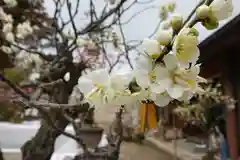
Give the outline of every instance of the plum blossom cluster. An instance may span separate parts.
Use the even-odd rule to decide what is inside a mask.
[[[14,22],[12,15],[5,12],[5,8],[12,8],[17,7],[18,3],[16,0],[3,0],[4,4],[0,9],[0,22],[2,27],[2,31],[1,33],[4,40],[5,40],[0,49],[4,52],[11,55],[14,53],[16,54],[15,58],[17,66],[23,69],[29,68],[32,63],[33,63],[37,64],[36,65],[38,69],[42,62],[41,58],[37,55],[32,54],[21,48],[25,48],[20,42],[33,33],[34,31],[40,29],[36,26],[31,24],[30,20],[26,20],[22,22]],[[34,76],[30,75],[30,80],[32,80]],[[33,74],[36,75],[36,73]]]
[[[4,10],[3,7],[6,7],[11,8],[16,7],[18,3],[17,2],[16,0],[4,0],[5,5],[2,7],[0,7],[0,21],[2,25],[2,32],[0,33],[4,34],[1,36],[4,37],[7,43],[6,44],[1,46],[1,50],[6,53],[9,54],[16,53],[14,52],[20,51],[15,47],[19,39],[20,41],[33,33],[34,29],[39,29],[35,26],[32,26],[30,22],[27,20],[21,23],[18,23],[16,27],[13,26],[14,22],[14,20],[11,14],[7,14]]]
[[[206,82],[206,80],[199,76],[200,66],[197,62],[200,54],[198,47],[199,42],[198,39],[199,33],[195,28],[185,25],[184,26],[183,17],[178,14],[172,14],[171,18],[168,20],[169,13],[173,13],[175,7],[172,3],[170,7],[160,7],[165,10],[161,12],[161,16],[165,18],[154,39],[144,39],[142,45],[143,52],[136,62],[137,65],[134,70],[130,70],[119,73],[108,73],[108,69],[98,69],[80,77],[77,85],[84,94],[87,101],[97,107],[100,106],[116,106],[132,104],[136,103],[137,101],[150,100],[159,106],[167,106],[172,100],[187,101],[195,94],[205,91],[200,87],[199,83]],[[231,0],[214,0],[209,6],[203,5],[196,10],[196,14],[197,22],[201,22],[205,24],[204,26],[208,29],[206,23],[210,23],[214,20],[217,24],[221,20],[228,18],[231,15],[233,6]]]

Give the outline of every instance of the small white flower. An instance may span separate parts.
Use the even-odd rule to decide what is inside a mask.
[[[3,20],[3,19],[6,15],[6,14],[3,9],[4,8],[0,7],[0,19]]]
[[[183,28],[178,35],[177,35],[173,45],[173,52],[179,60],[183,67],[188,67],[189,65],[189,63],[192,63],[194,65],[195,65],[197,61],[200,54],[199,52],[198,45],[198,34],[196,30],[192,28]]]
[[[64,79],[67,83],[70,79],[70,72],[67,72],[64,76]]]
[[[159,29],[156,34],[156,38],[159,44],[162,45],[167,45],[171,42],[173,33],[172,30],[168,29],[168,30]],[[160,46],[159,47],[160,49]]]
[[[5,37],[7,41],[13,43],[15,41],[14,34],[11,32],[9,32],[5,34]]]
[[[35,54],[27,54],[30,56],[28,56],[31,62],[35,62],[36,65],[40,66],[43,62],[39,55]]]
[[[156,105],[160,107],[164,107],[168,105],[172,99],[168,94],[167,92],[161,93],[151,92],[150,97],[151,101],[152,99]]]
[[[192,67],[188,69],[180,68],[180,66],[178,60],[176,56],[172,54],[168,54],[163,58],[165,66],[164,67],[160,65],[156,66],[155,71],[156,80],[156,84],[160,85],[159,88],[161,88],[161,92],[158,93],[161,93],[165,89],[169,96],[174,99],[178,99],[183,96],[184,92],[187,91],[194,91],[197,87],[197,80],[199,72],[199,65],[192,66]]]
[[[12,49],[10,47],[6,46],[2,45],[4,46],[1,46],[1,50],[6,53],[9,54],[13,53],[12,52]]]
[[[12,15],[8,14],[5,14],[3,11],[3,15],[0,16],[0,19],[5,23],[12,23],[13,21]]]
[[[18,4],[16,0],[3,0],[6,5],[10,8],[17,6],[17,4]]]
[[[136,62],[136,66],[134,72],[134,73],[136,80],[137,84],[142,88],[148,88],[151,83],[151,73],[153,68],[153,64],[152,60],[149,56],[145,55],[142,54],[137,60]]]
[[[109,77],[108,70],[106,69],[97,69],[99,70],[92,71],[87,74],[88,75],[81,76],[78,80],[78,86],[80,90],[84,95],[85,96],[87,101],[93,105],[94,105],[97,107],[101,106],[105,104],[105,98],[104,100],[105,95],[104,91],[105,91],[109,84]]]
[[[26,58],[29,54],[24,50],[22,50],[17,54],[16,59],[17,59],[21,60]]]
[[[33,33],[33,28],[31,26],[29,21],[27,21],[21,24],[18,24],[17,29],[17,37],[20,38],[24,38],[29,35]]]
[[[34,28],[32,29],[37,31],[41,29],[36,25],[35,24],[32,28]]]
[[[152,58],[157,58],[161,55],[162,51],[161,47],[157,40],[145,39],[144,39],[142,44],[143,48],[144,51]]]
[[[31,75],[30,73],[29,80],[33,82],[34,82],[38,79],[40,78],[40,74],[38,73],[32,73]]]
[[[219,21],[222,20],[229,18],[232,14],[233,10],[233,7],[232,0],[214,0],[210,5],[210,11],[213,17]]]
[[[11,32],[12,32],[13,26],[11,23],[5,23],[2,30],[4,33]]]

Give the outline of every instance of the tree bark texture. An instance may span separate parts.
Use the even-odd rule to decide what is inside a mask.
[[[54,147],[56,139],[62,134],[59,131],[64,131],[69,122],[63,115],[61,110],[51,110],[50,115],[51,119],[55,127],[59,129],[57,130],[51,126],[44,116],[41,125],[38,131],[34,137],[23,145],[21,149],[22,151],[22,160],[50,160],[51,157],[54,151]],[[57,80],[65,75],[65,73],[70,72],[71,77],[69,81],[54,87],[51,89],[51,93],[50,95],[51,99],[50,101],[54,103],[64,104],[68,104],[69,97],[71,94],[75,85],[76,85],[78,81],[78,77],[80,77],[82,71],[86,68],[85,64],[81,64],[76,65],[72,64],[72,61],[68,62],[69,61],[64,61],[57,64],[58,65],[51,67],[54,68],[50,71],[53,80]],[[69,112],[73,118],[77,116],[78,113],[77,110],[71,110]],[[60,71],[61,65],[66,67]]]

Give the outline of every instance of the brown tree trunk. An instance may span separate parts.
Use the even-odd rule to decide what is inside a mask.
[[[22,152],[23,160],[50,160],[51,157],[53,152],[54,152],[54,145],[57,138],[61,133],[56,130],[46,122],[43,121],[40,128],[34,137],[23,145],[22,150]],[[69,122],[60,115],[62,114],[57,114],[56,118],[54,118],[56,127],[62,130],[64,130],[68,123]]]
[[[59,129],[59,130],[54,129],[48,120],[46,120],[46,117],[42,117],[45,119],[41,121],[41,125],[38,131],[34,137],[23,145],[21,149],[22,151],[22,159],[25,160],[50,160],[51,156],[54,151],[55,140],[62,134],[58,130],[64,131],[69,122],[65,119],[60,110],[52,110],[49,115],[51,116],[51,122],[53,122],[55,127]],[[62,87],[54,89],[53,98],[53,102],[63,103],[64,104],[68,103],[68,100],[69,94],[67,91],[66,87],[62,86]]]
[[[0,160],[4,160],[3,155],[1,148],[0,146]]]
[[[55,140],[62,134],[58,131],[64,131],[66,127],[69,123],[67,119],[63,116],[61,111],[59,110],[54,110],[50,112],[51,120],[54,124],[54,126],[59,129],[57,130],[55,129],[52,124],[49,124],[49,121],[43,121],[47,119],[45,118],[47,117],[43,118],[40,129],[38,131],[34,137],[23,145],[21,149],[22,151],[22,159],[25,160],[49,160],[51,157],[54,150]],[[69,82],[62,84],[60,84],[51,88],[51,102],[56,103],[63,104],[67,104],[69,99],[69,97],[72,92],[74,87],[77,83],[82,71],[86,68],[85,64],[84,63],[76,65],[78,66],[72,64],[67,61],[65,62],[59,62],[59,64],[54,67],[53,68],[51,73],[52,73],[51,77],[56,80],[63,76],[65,73],[69,71],[71,75],[71,78]],[[73,118],[77,116],[78,110],[73,110],[75,111],[71,111],[72,117]],[[61,68],[61,64],[68,67],[59,71],[59,68]],[[54,69],[55,67],[56,71]]]

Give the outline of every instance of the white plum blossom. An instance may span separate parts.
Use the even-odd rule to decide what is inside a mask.
[[[9,32],[5,34],[5,37],[8,42],[14,43],[15,42],[15,38],[13,33],[11,32]]]
[[[98,107],[99,106],[103,106],[101,105],[105,104],[105,92],[109,84],[109,78],[110,78],[107,70],[105,69],[100,69],[87,73],[89,74],[80,77],[78,81],[78,86],[80,90],[85,96],[89,103]]]
[[[25,50],[19,50],[21,51],[17,54],[16,58],[17,66],[18,64],[20,68],[21,67],[25,68],[25,69],[30,67],[33,62],[35,65],[35,69],[38,70],[40,69],[40,67],[43,63],[42,59],[39,56],[39,55],[34,54],[26,52]]]
[[[185,67],[188,67],[190,62],[193,65],[195,65],[197,61],[200,54],[199,51],[198,46],[197,46],[199,42],[198,39],[198,31],[192,28],[183,28],[177,36],[173,44],[173,52],[176,56],[181,64]]]
[[[153,58],[157,58],[161,55],[162,51],[161,47],[158,42],[157,40],[148,39],[144,39],[142,45],[144,52],[148,54],[149,56]]]
[[[29,21],[26,21],[21,24],[18,24],[17,29],[17,37],[21,39],[22,39],[29,35],[33,33],[33,27],[32,29],[31,25]]]
[[[165,30],[167,29],[161,29],[161,28],[157,31],[156,36],[156,38],[158,42],[160,45],[167,45],[171,42],[173,34],[173,31],[170,29]],[[158,48],[160,48],[160,47],[158,44]]]
[[[131,81],[133,77],[132,73],[128,71],[124,72],[109,74],[107,69],[99,69],[92,71],[85,75],[80,77],[78,81],[78,86],[81,91],[85,96],[87,101],[93,105],[97,107],[104,106],[118,106],[126,104],[130,104],[136,102],[138,99],[142,94],[142,92],[138,92],[133,94],[127,89],[130,81]]]
[[[13,26],[11,23],[5,23],[2,30],[4,33],[12,32]]]
[[[118,71],[109,73],[109,69],[105,68],[90,70],[80,76],[76,88],[80,92],[84,95],[84,102],[86,101],[97,108],[105,106],[118,107],[122,105],[128,106],[132,106],[144,100],[151,100],[157,105],[161,107],[166,106],[174,100],[183,101],[189,101],[195,93],[204,93],[199,84],[207,81],[199,76],[200,71],[200,67],[197,63],[200,55],[198,45],[198,31],[192,27],[189,27],[191,23],[187,23],[183,27],[183,17],[178,14],[173,14],[176,7],[176,3],[170,3],[165,5],[161,6],[160,13],[160,17],[162,22],[154,38],[147,38],[142,41],[141,49],[145,53],[141,53],[133,70]],[[31,26],[29,19],[17,25],[16,30],[13,26],[13,19],[11,14],[6,14],[1,6],[0,8],[0,20],[2,23],[2,29],[3,35],[6,41],[10,42],[10,44],[2,45],[0,49],[9,54],[16,52],[15,60],[18,67],[30,69],[34,61],[35,67],[32,71],[32,74],[28,77],[30,81],[35,82],[40,76],[40,71],[43,61],[37,54],[29,53],[21,49],[14,47],[16,43],[15,40],[23,39],[32,34],[36,30],[40,29],[36,26]],[[196,11],[196,15],[197,19],[196,23],[201,22],[203,26],[207,23],[211,25],[218,24],[218,21],[231,17],[233,9],[232,0],[214,0],[209,6],[205,5],[200,6]],[[89,53],[95,52],[101,49],[97,44],[98,40],[84,37],[85,35],[78,36],[74,34],[73,29],[69,29],[67,33],[63,33],[68,39],[70,44],[74,42],[76,46]],[[106,39],[118,44],[123,41],[123,38],[119,37],[116,32],[111,31]],[[5,7],[15,7],[17,4],[17,0],[4,0]],[[118,4],[119,0],[108,0],[108,4],[112,7]],[[67,82],[72,78],[69,71],[62,78]],[[74,64],[83,60],[78,57],[84,56],[79,55],[73,58]],[[49,26],[44,21],[43,26]]]
[[[35,72],[33,74],[32,72],[29,76],[29,80],[32,82],[36,82],[36,80],[40,78],[40,74]]]
[[[160,93],[152,92],[151,93],[149,97],[152,98],[150,99],[154,101],[157,106],[162,107],[167,106],[171,101],[172,100],[173,100],[168,94],[167,92]]]
[[[70,79],[70,72],[67,72],[64,76],[64,79],[67,83]]]
[[[12,49],[10,47],[6,46],[2,45],[4,46],[1,46],[1,50],[6,53],[9,54],[13,53],[12,52]]]
[[[164,58],[164,66],[159,65],[155,68],[156,82],[158,82],[159,86],[163,86],[162,87],[158,87],[164,89],[168,93],[171,98],[176,99],[182,97],[183,93],[187,91],[195,91],[198,86],[197,82],[198,76],[200,69],[199,70],[199,65],[195,65],[188,69],[182,68],[180,66],[178,62],[178,60],[176,56],[172,54],[167,54]]]
[[[152,59],[148,56],[147,55],[141,54],[139,58],[138,58],[136,62],[136,66],[134,71],[134,75],[137,83],[139,85],[143,88],[148,88],[151,83],[152,76],[153,64],[153,63]]]
[[[7,6],[7,7],[11,8],[17,6],[17,4],[18,4],[16,0],[3,0],[4,2]]]
[[[211,16],[212,16],[219,21],[222,20],[229,18],[232,14],[233,10],[233,5],[232,0],[215,0],[210,4],[209,8],[210,6],[210,10]]]
[[[12,23],[13,21],[12,15],[8,14],[5,13],[2,7],[0,7],[0,20],[2,20],[4,24],[5,23]]]

